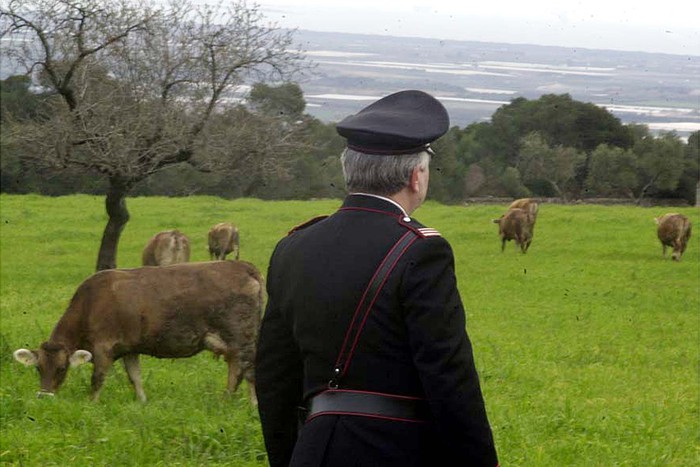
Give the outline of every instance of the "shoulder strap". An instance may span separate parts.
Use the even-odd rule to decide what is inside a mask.
[[[288,233],[288,235],[290,235],[300,230],[304,229],[321,221],[325,219],[330,216],[325,215],[321,215],[310,219],[307,221],[292,228]]]
[[[328,386],[333,389],[338,388],[339,382],[342,377],[347,371],[364,325],[377,297],[388,277],[400,258],[405,252],[420,236],[412,230],[408,230],[393,246],[379,265],[363,294],[347,330],[341,350],[337,358]]]

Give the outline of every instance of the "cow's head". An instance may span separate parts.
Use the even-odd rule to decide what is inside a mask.
[[[14,358],[19,362],[27,366],[36,366],[38,370],[40,379],[40,392],[36,394],[39,396],[53,396],[65,379],[69,367],[76,367],[91,360],[92,355],[89,351],[83,350],[77,350],[71,354],[65,346],[60,344],[54,344],[46,342],[42,344],[38,350],[18,349],[13,354]]]

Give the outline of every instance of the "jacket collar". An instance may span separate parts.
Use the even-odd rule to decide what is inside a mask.
[[[345,199],[341,209],[348,208],[364,209],[382,212],[400,217],[408,217],[404,210],[395,202],[387,198],[375,195],[359,193],[353,193],[348,195]]]

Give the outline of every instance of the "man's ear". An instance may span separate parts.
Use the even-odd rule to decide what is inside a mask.
[[[410,176],[409,187],[412,192],[419,192],[420,188],[420,178],[419,176],[421,169],[420,165],[416,165],[412,171]]]

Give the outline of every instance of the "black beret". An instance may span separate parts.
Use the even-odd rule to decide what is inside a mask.
[[[385,154],[390,155],[415,153],[427,149],[429,144],[447,132],[449,125],[449,117],[445,108],[439,101],[427,93],[416,90],[405,90],[387,96],[367,106],[356,114],[347,117],[337,124],[336,128],[339,134],[347,139],[347,148],[369,154]]]

